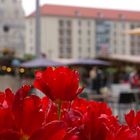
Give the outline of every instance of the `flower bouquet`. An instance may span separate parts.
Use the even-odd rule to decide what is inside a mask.
[[[35,76],[34,87],[38,89],[43,92],[46,96],[40,98],[33,94],[29,96],[30,86],[26,85],[22,86],[15,94],[9,88],[0,94],[0,140],[140,140],[140,111],[136,115],[133,110],[125,116],[126,124],[120,124],[118,120],[117,116],[113,116],[111,110],[106,103],[101,103],[78,98],[78,94],[82,92],[83,88],[79,87],[79,75],[76,70],[71,70],[65,67],[60,67],[55,69],[50,67],[43,71],[36,71]]]

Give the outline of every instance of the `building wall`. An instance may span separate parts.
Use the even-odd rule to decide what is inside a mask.
[[[63,58],[71,58],[73,54],[73,48],[74,42],[73,37],[74,33],[73,28],[74,24],[73,21],[75,21],[71,18],[60,17],[60,19],[59,17],[57,21],[58,25],[58,57]]]
[[[136,56],[140,55],[140,36],[135,35],[131,35],[130,38],[131,40],[130,45],[131,47],[130,51],[132,55],[136,55]],[[132,29],[136,28],[140,28],[140,23],[138,22],[134,23],[135,24],[131,23],[130,28]]]
[[[112,23],[110,38],[111,54],[124,54],[129,55],[130,53],[130,35],[125,32],[128,31],[130,28],[130,22],[114,21]]]
[[[48,58],[58,58],[58,40],[59,42],[58,37],[58,19],[53,17],[42,17],[41,22],[42,22],[41,25],[41,51],[43,53],[45,53]]]
[[[73,39],[73,58],[91,58],[95,57],[95,49],[96,51],[95,46],[95,21],[91,19],[82,19],[78,18],[80,19],[74,19],[73,24],[73,37],[72,35]]]
[[[40,46],[41,44],[40,52],[50,58],[58,58],[58,27],[58,22],[57,18],[51,17],[41,17],[41,22],[40,39]],[[26,32],[25,36],[26,36],[25,48],[25,52],[26,54],[30,54],[34,55],[36,54],[35,43],[35,31],[36,33],[35,26],[35,19],[33,18],[27,18],[26,21]]]
[[[111,38],[111,34],[112,22],[107,20],[97,19],[96,22],[96,55],[99,56],[104,56],[108,55],[111,51],[110,48],[111,50],[111,42],[110,44]]]
[[[59,17],[43,16],[45,17],[41,17],[41,53],[46,54],[47,57],[52,58],[91,58],[95,57],[95,24],[94,20],[88,19],[81,19],[73,18]],[[26,21],[26,47],[25,52],[28,54],[35,54],[35,22],[33,17],[31,18],[27,18]]]
[[[30,54],[34,55],[35,53],[35,19],[33,18],[29,18],[31,19],[26,20],[25,24],[26,28],[25,33],[25,54]]]
[[[15,52],[16,54],[16,56],[21,57],[24,53],[24,32],[25,28],[24,23],[24,12],[22,7],[21,2],[20,0],[0,0],[0,43],[0,49],[1,53],[4,49],[9,49],[11,52],[11,50]],[[6,32],[5,28],[9,28],[8,29]]]
[[[128,34],[125,32],[132,28],[132,24],[134,27],[139,26],[138,22],[134,21],[126,21],[123,19],[117,20],[97,19],[84,18],[76,16],[74,17],[52,16],[42,16],[41,19],[41,52],[45,54],[49,58],[93,58],[97,56],[108,56],[114,54],[131,55],[129,54],[136,55],[140,54],[140,41],[139,37],[132,37]],[[36,54],[35,53],[35,24],[34,17],[30,17],[26,19],[26,53]]]

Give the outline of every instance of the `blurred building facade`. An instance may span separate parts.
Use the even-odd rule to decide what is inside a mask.
[[[115,54],[130,55],[140,55],[140,37],[130,35],[125,32],[128,30],[140,26],[140,12],[127,11],[104,9],[89,8],[75,7],[64,6],[52,5],[44,5],[40,8],[41,18],[41,52],[46,54],[47,57],[52,58],[93,58],[97,56],[106,56]],[[26,18],[26,29],[25,52],[28,54],[35,54],[35,11]]]
[[[13,54],[17,56],[18,57],[22,57],[24,53],[24,47],[25,45],[24,40],[25,22],[24,17],[25,17],[21,2],[21,0],[0,0],[0,52],[1,54],[5,54],[9,53],[13,55]]]

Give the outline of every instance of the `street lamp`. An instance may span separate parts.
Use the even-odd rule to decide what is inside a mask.
[[[36,0],[36,8],[35,21],[35,30],[36,28],[35,36],[35,48],[37,57],[40,57],[41,55],[41,49],[40,36],[41,35],[40,30],[41,29],[40,24],[41,26],[40,21],[40,0]]]

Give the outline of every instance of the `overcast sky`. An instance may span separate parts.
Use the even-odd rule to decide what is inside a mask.
[[[42,4],[46,3],[53,4],[67,5],[80,6],[88,7],[105,8],[109,8],[118,9],[131,10],[140,11],[140,0],[40,0],[41,5]],[[26,14],[28,14],[34,10],[35,8],[35,1],[37,0],[22,0],[23,6],[25,10]]]

